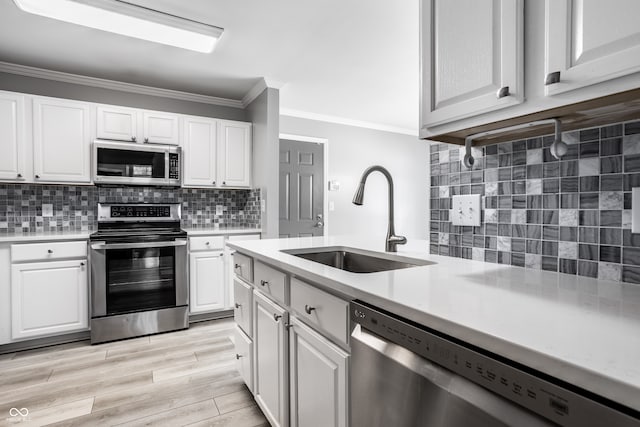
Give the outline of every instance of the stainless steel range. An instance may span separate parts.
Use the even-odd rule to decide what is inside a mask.
[[[187,245],[186,232],[180,229],[181,204],[98,204],[98,231],[90,235],[91,293],[91,344],[169,331],[188,328],[188,316]]]

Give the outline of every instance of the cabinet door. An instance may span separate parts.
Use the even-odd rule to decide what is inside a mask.
[[[91,132],[91,108],[89,104],[58,99],[42,98],[35,98],[33,102],[34,154],[34,174],[35,182],[66,182],[89,183],[91,179],[90,174],[92,133]]]
[[[250,391],[253,392],[253,342],[237,325],[234,329],[234,340],[236,352],[236,368]]]
[[[545,68],[546,74],[560,72],[559,82],[545,86],[547,95],[561,93],[607,80],[640,71],[640,27],[637,20],[640,15],[640,3],[636,0],[547,0],[545,15],[546,48]]]
[[[184,131],[183,142],[183,154],[184,164],[183,186],[213,187],[216,183],[216,131],[217,121],[212,119],[192,117],[186,117],[183,123]]]
[[[12,338],[16,339],[49,335],[65,332],[84,330],[88,329],[88,287],[86,259],[80,260],[17,264],[12,265],[11,290]]]
[[[218,150],[218,159],[219,185],[229,187],[249,187],[251,183],[251,123],[228,121],[219,121]]]
[[[27,142],[25,136],[25,121],[24,96],[6,92],[0,92],[0,154],[0,180],[24,180],[26,176],[25,165],[25,150]]]
[[[225,307],[225,274],[224,251],[216,251],[214,252],[198,252],[190,254],[190,313],[204,312],[221,309]]]
[[[288,320],[288,313],[278,305],[270,300],[258,291],[254,291],[254,361],[255,365],[254,394],[256,401],[270,422],[272,426],[286,427],[288,423],[288,380],[287,335],[285,325]]]
[[[421,0],[421,59],[422,87],[421,112],[421,126],[425,128],[500,109],[523,102],[524,96],[523,71],[523,0]]]
[[[138,111],[134,109],[122,107],[110,106],[97,106],[97,138],[102,139],[129,141],[136,141],[138,136]]]
[[[321,426],[346,427],[348,423],[347,401],[348,397],[347,382],[349,355],[339,348],[292,316],[292,327],[290,331],[291,427],[316,425]]]
[[[157,112],[145,111],[143,114],[143,130],[144,142],[168,144],[173,145],[179,145],[179,120],[178,115],[174,114]]]

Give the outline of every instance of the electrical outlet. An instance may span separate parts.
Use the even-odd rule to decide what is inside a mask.
[[[473,194],[471,195],[454,195],[452,198],[452,207],[450,216],[453,225],[470,226],[481,226],[481,195],[477,194]]]
[[[42,216],[45,217],[53,217],[53,205],[51,204],[43,204],[42,207]]]

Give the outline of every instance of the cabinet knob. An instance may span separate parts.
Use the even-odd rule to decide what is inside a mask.
[[[238,303],[236,303],[234,304],[236,309],[240,309],[238,308],[242,307],[242,305]]]
[[[496,95],[498,99],[500,99],[504,97],[510,96],[509,87],[510,86],[506,86],[502,87],[498,90]]]
[[[149,139],[148,138],[144,138],[144,142],[147,143],[149,142]]]
[[[206,242],[205,245],[209,246],[210,244],[210,242]]]
[[[17,178],[21,178],[24,176],[20,173],[18,173],[17,176]]]
[[[41,177],[39,175],[35,175],[35,178],[38,179]]]
[[[212,184],[215,185],[216,183],[215,179],[213,182],[212,180]]]
[[[260,282],[261,286],[265,286],[269,284],[269,282],[264,280],[261,280]]]
[[[549,85],[554,84],[560,82],[561,71],[558,71],[547,74],[544,85]]]
[[[81,261],[80,266],[85,266],[85,264],[86,263],[82,262]]]
[[[241,269],[241,265],[237,264],[234,264],[234,269]]]
[[[226,181],[224,181],[223,180],[222,185],[226,185]]]
[[[50,254],[53,254],[53,250],[49,249],[46,251]]]
[[[305,305],[305,312],[310,315],[315,309],[316,308],[308,305]]]
[[[236,359],[238,360],[242,357],[244,357],[242,355],[238,354],[236,354]]]
[[[131,141],[136,142],[137,138],[134,136],[132,136],[131,139]]]
[[[274,314],[273,317],[276,322],[278,322],[282,317],[282,315]]]

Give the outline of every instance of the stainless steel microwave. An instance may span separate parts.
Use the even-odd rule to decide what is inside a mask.
[[[96,140],[93,144],[93,179],[95,184],[107,184],[177,186],[181,186],[181,148],[176,146],[153,144],[130,143]]]

